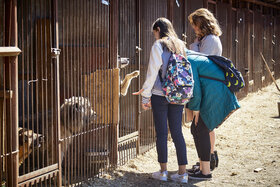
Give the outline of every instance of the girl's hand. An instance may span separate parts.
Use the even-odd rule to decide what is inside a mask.
[[[132,93],[132,95],[139,95],[145,90],[143,89],[142,89],[137,92]]]
[[[143,102],[142,104],[142,108],[143,110],[147,110],[151,108],[151,101],[149,101],[149,103],[144,104]]]
[[[187,108],[185,108],[185,110],[187,117],[186,122],[189,122],[193,120],[193,111]]]
[[[151,108],[151,101],[149,101],[149,102],[144,104],[143,102],[142,104],[142,108],[143,110],[147,110]],[[137,92],[131,93],[134,95],[139,95],[145,90],[143,89],[142,89]]]
[[[195,118],[195,125],[197,126],[198,121],[199,117],[199,111],[193,111],[193,115]]]

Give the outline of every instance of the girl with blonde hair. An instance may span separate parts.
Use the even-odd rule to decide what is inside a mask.
[[[188,16],[188,19],[196,35],[196,38],[194,42],[189,46],[190,50],[191,50],[202,53],[212,55],[217,55],[221,56],[222,54],[222,45],[219,36],[221,36],[222,32],[219,25],[217,20],[212,13],[208,10],[204,8],[200,8],[192,13]],[[211,148],[210,163],[210,167],[212,171],[215,167],[218,167],[218,158],[217,151],[215,151],[215,135],[214,130],[213,130],[209,132],[210,138]],[[188,172],[192,172],[192,173],[196,172],[200,170],[199,163],[196,165],[194,165],[192,169],[188,170]]]
[[[222,32],[218,24],[218,22],[212,13],[208,10],[204,8],[201,8],[190,14],[188,18],[190,23],[194,30],[197,38],[195,40],[190,46],[191,50],[207,54],[216,55],[222,55],[222,45],[219,37],[222,33]]]

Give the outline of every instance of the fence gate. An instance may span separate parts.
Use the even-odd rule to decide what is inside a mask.
[[[139,65],[139,58],[138,60],[140,50],[138,42],[139,37],[138,26],[138,14],[137,16],[139,6],[138,1],[134,0],[120,0],[119,3],[119,55],[120,59],[119,61],[120,75],[121,81],[133,74],[138,74],[140,66]],[[119,128],[118,151],[118,164],[122,165],[126,163],[130,159],[136,157],[137,151],[137,144],[139,137],[138,119],[139,115],[139,104],[138,97],[132,95],[132,92],[139,91],[139,77],[131,80],[130,86],[128,89],[127,93],[123,93],[125,88],[121,85],[120,92],[121,90],[120,101],[120,117]],[[127,66],[124,61],[124,58],[129,58],[129,63]]]
[[[58,60],[59,52],[57,48],[56,10],[56,0],[17,0],[18,29],[18,45],[22,52],[19,56],[18,61],[18,69],[19,117],[19,186],[28,186],[37,184],[54,185],[59,185],[60,166],[59,161],[59,133],[59,102],[58,98],[59,94],[58,74],[59,64]]]

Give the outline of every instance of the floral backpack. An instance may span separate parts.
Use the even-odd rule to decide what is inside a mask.
[[[172,104],[180,104],[182,105],[188,103],[193,96],[193,90],[194,84],[193,75],[190,62],[182,55],[178,54],[173,54],[173,52],[169,59],[165,79],[162,78],[162,74],[160,69],[159,74],[160,80],[162,84],[162,88],[165,96],[168,102]]]

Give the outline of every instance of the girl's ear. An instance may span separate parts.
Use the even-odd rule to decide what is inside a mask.
[[[160,27],[157,27],[157,31],[160,32]]]

